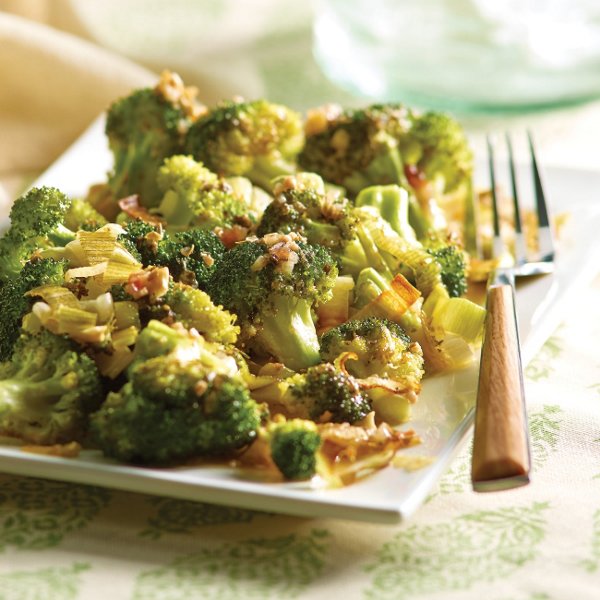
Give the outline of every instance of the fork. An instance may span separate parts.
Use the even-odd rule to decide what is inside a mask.
[[[509,254],[501,237],[493,145],[488,136],[487,141],[493,220],[493,254],[496,259],[501,258],[489,278],[486,305],[487,311],[482,348],[476,407],[472,468],[473,489],[479,492],[505,490],[528,484],[530,479],[531,459],[515,298],[515,277],[545,274],[552,272],[554,265],[554,247],[548,212],[532,138],[528,132],[528,140],[533,175],[538,228],[538,252],[536,257],[528,256],[523,232],[514,157],[510,137],[506,134],[514,217],[515,239],[514,255],[507,261]]]

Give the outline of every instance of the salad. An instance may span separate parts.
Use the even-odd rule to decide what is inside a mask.
[[[332,104],[303,114],[266,100],[231,100],[206,108],[175,73],[165,72],[155,87],[137,90],[109,106],[105,130],[115,163],[105,182],[92,186],[85,198],[70,198],[54,187],[35,187],[13,202],[11,223],[0,242],[0,435],[17,437],[31,449],[67,454],[82,446],[99,449],[106,457],[129,464],[170,466],[205,459],[260,469],[282,480],[303,480],[319,475],[334,487],[389,464],[398,451],[419,442],[410,425],[411,406],[418,401],[422,378],[471,364],[481,339],[485,310],[465,297],[471,262],[463,247],[459,214],[472,193],[473,156],[460,125],[450,116],[434,112],[420,113],[395,103],[348,110]]]

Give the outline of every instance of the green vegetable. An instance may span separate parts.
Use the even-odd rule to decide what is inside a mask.
[[[10,214],[11,226],[0,240],[0,279],[5,281],[17,275],[36,250],[51,247],[55,245],[62,246],[75,238],[75,233],[64,226],[65,217],[72,201],[56,188],[48,187],[31,188],[31,190],[16,200],[11,209]]]
[[[317,454],[321,445],[321,438],[314,422],[300,419],[294,419],[276,426],[269,432],[271,455],[274,462],[286,479],[293,480],[301,480],[308,479],[315,475],[317,470]]]
[[[198,456],[227,456],[253,441],[261,421],[261,412],[239,377],[216,372],[206,365],[206,357],[198,358],[184,352],[178,346],[173,352],[138,362],[130,372],[130,381],[118,392],[110,393],[102,407],[91,419],[91,435],[104,454],[122,461],[146,464],[167,464]]]
[[[274,177],[293,173],[295,169],[294,161],[303,144],[303,135],[300,115],[286,107],[260,99],[249,102],[226,102],[217,106],[192,126],[187,135],[185,150],[212,171],[222,176],[243,176],[267,190],[271,190],[271,181]]]
[[[221,305],[238,316],[243,335],[251,348],[260,353],[270,355],[294,370],[305,368],[319,362],[319,347],[312,310],[315,305],[329,300],[338,271],[335,261],[325,248],[311,245],[298,236],[285,237],[277,235],[240,243],[226,253],[217,265],[208,284],[207,290],[214,302]]]
[[[220,178],[190,156],[178,155],[166,159],[158,171],[157,185],[164,194],[157,209],[171,227],[199,227],[212,230],[216,227],[231,227],[237,220],[248,213],[248,207],[239,196],[234,195],[233,189],[224,179]]]
[[[92,411],[97,409],[101,401],[101,383],[96,366],[91,359],[69,340],[45,331],[35,335],[23,334],[17,342],[11,359],[0,364],[0,434],[18,437],[27,442],[38,444],[53,444],[82,439],[87,428],[87,417]]]
[[[43,285],[63,285],[66,262],[49,259],[37,259],[26,263],[18,275],[6,282],[0,289],[0,361],[5,361],[11,357],[14,345],[20,335],[22,319],[31,308],[34,299],[24,295],[30,290]]]

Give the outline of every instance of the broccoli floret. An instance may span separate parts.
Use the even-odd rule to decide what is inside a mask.
[[[365,417],[371,410],[370,403],[362,393],[356,380],[330,363],[323,363],[310,368],[304,373],[293,375],[288,382],[289,386],[287,393],[288,406],[293,406],[302,413],[306,413],[307,417],[313,420],[322,420],[353,423]]]
[[[248,208],[242,200],[233,193],[233,189],[227,182],[210,171],[190,156],[176,155],[165,160],[158,173],[157,185],[164,194],[158,209],[170,227],[185,227],[192,226],[211,230],[217,227],[230,227],[247,214]]]
[[[261,413],[257,404],[251,399],[247,390],[239,378],[216,373],[205,366],[204,362],[176,352],[149,359],[136,365],[130,374],[130,380],[120,392],[109,394],[101,409],[91,417],[91,436],[104,454],[127,462],[164,464],[199,456],[227,456],[251,442],[255,438],[261,419]]]
[[[210,231],[195,228],[170,234],[162,230],[159,226],[148,223],[138,219],[126,222],[124,226],[125,233],[118,237],[118,241],[124,245],[134,256],[138,257],[144,267],[151,266],[163,266],[169,268],[169,272],[175,280],[195,287],[204,288],[214,269],[217,262],[225,252],[225,247],[217,235]]]
[[[462,188],[463,192],[470,183],[473,172],[473,153],[461,125],[451,116],[444,113],[430,111],[421,114],[414,112],[410,115],[411,126],[400,138],[400,147],[405,165],[413,172],[409,179],[418,193],[424,182],[433,183],[434,189],[442,193],[454,192]]]
[[[165,236],[159,243],[153,265],[167,266],[174,279],[190,285],[205,289],[207,284],[219,261],[225,253],[225,247],[217,235],[211,232],[199,229],[192,229]]]
[[[351,195],[355,195],[368,186],[396,184],[409,191],[414,191],[419,199],[414,194],[409,194],[409,221],[419,238],[430,230],[439,229],[441,214],[434,201],[421,191],[426,187],[416,166],[407,162],[403,152],[411,150],[408,154],[410,159],[422,156],[417,152],[419,135],[415,130],[416,140],[409,145],[411,130],[417,121],[413,113],[399,104],[374,104],[364,109],[345,111],[327,121],[325,127],[307,137],[305,147],[298,160],[302,168],[319,173],[327,180],[345,187]]]
[[[289,418],[308,419],[319,422],[341,422],[353,423],[362,419],[372,410],[368,398],[362,393],[360,385],[356,378],[331,363],[320,363],[301,373],[295,373],[283,379],[273,378],[271,382],[252,390],[252,395],[257,401],[267,403],[272,414],[279,414]]]
[[[9,359],[13,351],[13,347],[21,332],[21,324],[23,317],[30,309],[33,303],[33,299],[25,296],[28,291],[43,285],[62,285],[64,281],[64,272],[67,266],[65,261],[56,261],[52,259],[35,259],[25,264],[20,273],[15,277],[7,281],[0,289],[0,361],[5,361]]]
[[[298,158],[299,165],[307,171],[318,173],[327,181],[344,187],[350,194],[355,195],[362,189],[371,185],[396,183],[406,185],[403,162],[398,147],[398,139],[408,126],[407,118],[408,110],[399,104],[376,104],[363,109],[353,109],[344,111],[327,120],[325,127],[307,136],[305,146]]]
[[[165,158],[181,151],[185,133],[198,114],[198,108],[180,79],[174,74],[166,73],[156,87],[140,89],[113,103],[108,110],[105,130],[114,159],[113,169],[109,176],[109,184],[115,200],[138,193],[142,205],[149,208],[157,206],[162,194],[156,185],[156,176],[159,168]]]
[[[300,115],[285,106],[271,103],[263,99],[247,102],[227,102],[219,105],[195,123],[188,132],[185,149],[212,171],[223,176],[243,176],[267,190],[271,189],[271,181],[274,177],[293,173],[295,157],[300,150],[304,140]]]
[[[372,266],[391,275],[370,234],[363,225],[364,215],[357,212],[345,197],[327,195],[323,181],[319,176],[309,173],[301,173],[293,177],[288,177],[275,184],[275,197],[272,203],[266,208],[258,229],[258,235],[264,235],[270,232],[296,232],[306,237],[309,243],[321,245],[328,249],[338,261],[341,274],[347,274],[356,277],[362,269]]]
[[[371,379],[373,383],[366,392],[377,415],[384,420],[394,424],[406,421],[409,416],[411,403],[415,402],[420,391],[420,383],[424,373],[423,367],[424,363],[422,350],[417,343],[412,342],[410,338],[398,324],[382,318],[371,317],[361,320],[349,321],[326,332],[321,339],[321,350],[324,360],[334,361],[342,353],[354,353],[353,357],[345,362],[348,372],[363,381]]]
[[[240,328],[235,325],[236,316],[221,307],[214,304],[208,294],[202,291],[180,283],[174,283],[169,289],[166,295],[162,298],[161,302],[168,307],[170,315],[187,329],[194,328],[209,341],[227,344],[234,344],[237,340]]]
[[[208,283],[207,290],[214,302],[237,314],[243,335],[252,349],[272,356],[295,371],[319,363],[319,347],[312,310],[314,306],[329,299],[338,271],[334,260],[325,248],[308,244],[305,240],[296,234],[270,234],[257,240],[250,240],[240,243],[224,254]]]
[[[329,330],[321,337],[321,353],[323,360],[333,361],[343,352],[354,352],[357,356],[356,360],[347,360],[346,367],[349,373],[359,378],[366,378],[373,375],[405,382],[410,389],[416,390],[423,375],[423,359],[421,350],[398,324],[383,318],[369,317],[361,320],[352,320]]]
[[[321,445],[321,438],[315,423],[311,421],[300,419],[293,419],[278,425],[269,430],[269,442],[273,461],[286,479],[293,480],[301,480],[308,479],[315,475],[317,470],[317,454]]]
[[[286,178],[282,181],[276,181],[274,188],[274,199],[265,209],[257,231],[259,237],[274,232],[288,233],[294,231],[307,238],[309,243],[324,246],[334,252],[341,252],[345,242],[355,237],[355,220],[351,215],[349,202],[344,198],[334,198],[326,195],[323,181],[319,176],[308,173],[300,173],[293,177]]]
[[[423,244],[426,251],[434,258],[440,269],[441,280],[447,291],[450,297],[459,297],[466,293],[467,289],[467,256],[459,244],[451,239],[444,239],[432,236],[423,240]]]
[[[0,364],[0,433],[21,438],[25,441],[37,444],[52,444],[80,440],[87,427],[87,416],[98,408],[101,398],[100,378],[94,361],[69,340],[44,330],[39,335],[22,335],[16,343],[11,360]]]
[[[107,224],[106,218],[99,213],[86,199],[80,198],[74,198],[71,202],[69,209],[65,215],[64,224],[67,228],[73,231],[83,230],[86,231],[94,231]]]
[[[23,266],[37,249],[58,245],[62,246],[76,238],[74,233],[63,225],[65,217],[72,201],[56,188],[48,187],[40,187],[32,189],[14,202],[10,212],[11,226],[0,240],[0,278],[5,281],[18,274]]]

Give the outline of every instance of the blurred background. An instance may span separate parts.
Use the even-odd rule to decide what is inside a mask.
[[[210,105],[223,98],[239,95],[251,99],[263,96],[301,110],[330,101],[353,106],[373,100],[398,100],[422,107],[449,109],[457,114],[473,137],[477,152],[483,130],[533,128],[545,164],[595,169],[600,167],[600,108],[595,99],[600,93],[600,5],[590,0],[507,1],[471,0],[423,0],[419,3],[387,0],[329,0],[294,2],[287,0],[102,0],[0,0],[0,132],[0,182],[5,202],[26,178],[49,165],[113,99],[135,87],[150,84],[164,67],[180,72],[186,83],[198,86],[200,100]],[[595,151],[579,153],[582,143]]]

